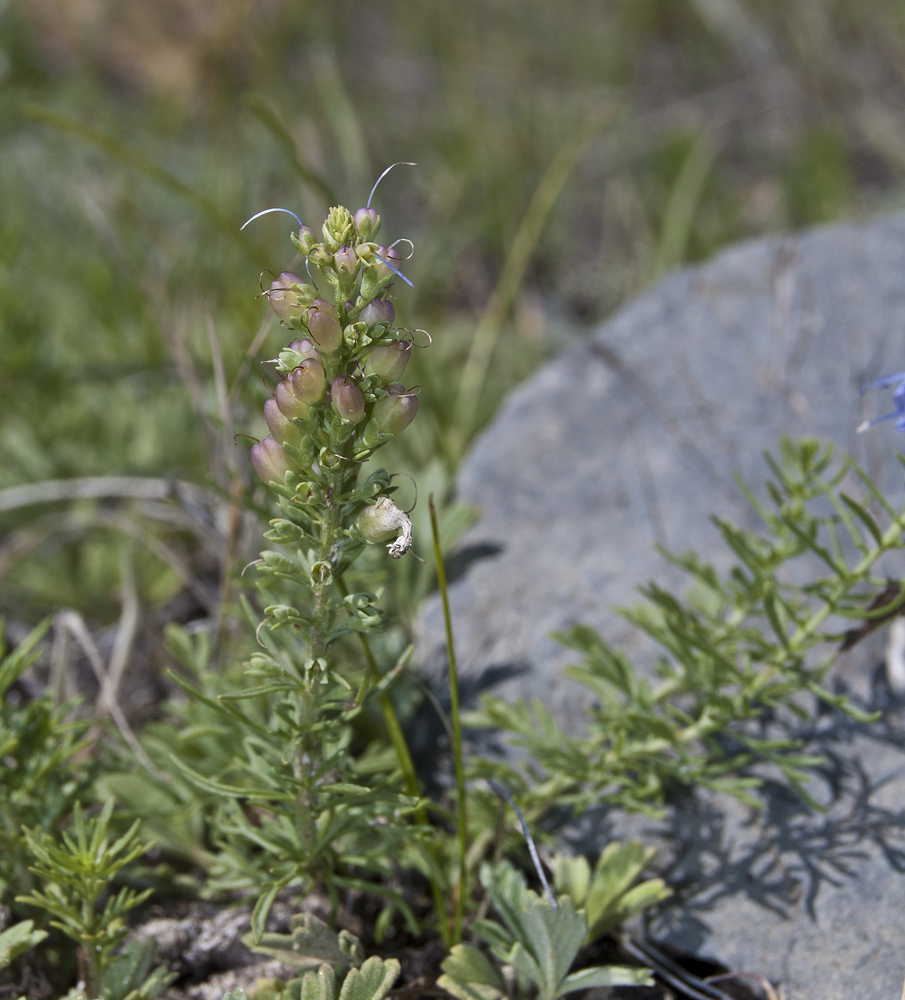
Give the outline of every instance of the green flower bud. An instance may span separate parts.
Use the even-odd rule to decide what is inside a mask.
[[[334,253],[341,247],[351,242],[354,233],[353,218],[349,210],[341,206],[330,208],[326,222],[323,226],[324,241],[330,251]]]
[[[373,416],[377,421],[380,431],[384,433],[399,434],[411,423],[417,413],[418,407],[418,400],[416,395],[407,391],[403,385],[396,383],[388,386],[388,395],[379,399],[374,403]]]
[[[391,326],[395,319],[395,310],[393,304],[389,300],[381,299],[373,299],[365,305],[360,314],[359,319],[371,326],[383,323]]]
[[[337,376],[333,381],[331,387],[331,398],[333,406],[345,422],[357,423],[363,417],[365,404],[364,398],[360,390],[348,376]]]
[[[385,383],[395,382],[402,376],[409,359],[412,346],[410,342],[401,340],[394,340],[388,343],[379,345],[371,351],[364,366],[365,375],[377,374]]]
[[[309,413],[310,405],[319,401],[324,397],[325,375],[323,366],[319,360],[310,358],[304,360],[286,379],[277,385],[274,396],[278,408],[287,418],[306,419]]]
[[[273,482],[282,483],[286,473],[292,469],[292,464],[280,445],[272,437],[268,436],[252,447],[250,455],[252,464],[259,477],[266,483]]]
[[[353,219],[354,229],[360,241],[367,242],[376,234],[380,226],[380,218],[375,209],[367,207],[359,208],[355,213]]]
[[[303,226],[299,229],[298,236],[298,240],[302,250],[306,254],[317,244],[317,240],[312,230],[308,226]]]
[[[305,321],[311,337],[319,351],[324,354],[331,354],[342,345],[342,329],[337,318],[335,309],[326,299],[316,298],[310,304],[305,316]]]
[[[282,412],[275,399],[271,398],[264,403],[264,416],[272,437],[281,446],[287,442],[297,447],[301,441],[302,433]]]

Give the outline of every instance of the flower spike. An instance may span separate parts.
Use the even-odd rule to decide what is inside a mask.
[[[370,208],[372,198],[378,186],[384,177],[397,165],[403,165],[418,166],[417,163],[406,161],[399,161],[392,164],[384,170],[378,178],[371,190],[366,206],[366,208]]]
[[[899,431],[905,431],[905,371],[895,374],[884,376],[863,385],[860,390],[862,395],[871,388],[885,388],[891,385],[897,384],[893,397],[895,411],[870,420],[865,421],[856,429],[859,434],[876,424],[891,419],[896,419],[895,428]]]
[[[282,212],[291,215],[298,223],[300,227],[304,227],[300,218],[293,211],[283,208],[275,207],[260,211],[248,219],[240,228],[240,232],[251,222],[264,215],[274,212]]]

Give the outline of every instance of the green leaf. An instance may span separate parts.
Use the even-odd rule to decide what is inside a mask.
[[[291,934],[265,933],[244,935],[243,942],[254,952],[271,956],[289,965],[299,968],[315,968],[325,962],[338,966],[347,966],[360,963],[363,957],[359,940],[347,932],[336,933],[328,925],[312,914],[305,913],[294,916],[290,924]]]
[[[614,966],[601,967],[597,966],[578,971],[566,977],[559,986],[557,997],[575,991],[610,986],[654,986],[651,969]]]
[[[358,969],[354,968],[346,975],[338,1000],[383,1000],[400,973],[400,963],[395,959],[383,960],[376,956],[372,956]]]
[[[251,920],[251,939],[255,942],[261,941],[264,934],[264,928],[267,916],[279,890],[283,887],[277,883],[268,888],[256,901]],[[249,944],[252,950],[256,950],[253,946]]]
[[[482,951],[472,945],[461,943],[454,946],[448,956],[440,965],[445,974],[438,981],[438,985],[464,1000],[497,1000],[506,993],[506,984],[501,972]]]
[[[48,936],[46,931],[33,929],[34,925],[32,920],[26,920],[16,924],[0,933],[0,969],[5,968],[16,958],[41,942]]]

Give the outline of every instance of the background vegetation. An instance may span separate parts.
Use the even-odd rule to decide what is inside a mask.
[[[422,492],[444,497],[464,450],[512,384],[664,271],[740,238],[899,207],[905,198],[905,7],[885,0],[560,0],[309,2],[302,0],[5,0],[0,10],[0,486],[0,603],[12,639],[47,614],[70,608],[88,622],[105,656],[134,619],[127,651],[157,669],[163,624],[194,621],[229,631],[233,573],[254,553],[259,533],[246,448],[234,433],[264,434],[259,406],[268,393],[258,362],[274,356],[283,335],[259,294],[258,272],[300,265],[286,251],[287,216],[272,215],[239,234],[240,222],[261,208],[281,204],[314,221],[336,200],[357,208],[383,166],[401,158],[421,165],[392,173],[376,195],[387,233],[412,238],[417,251],[406,267],[416,286],[398,295],[402,323],[431,330],[434,346],[413,360],[413,380],[423,385],[421,413],[388,466],[410,470]],[[180,518],[151,495],[48,503],[46,495],[7,489],[63,477],[153,476],[210,486]],[[414,565],[392,581],[401,615],[430,584],[429,572]],[[152,708],[155,691],[131,692],[131,709]]]

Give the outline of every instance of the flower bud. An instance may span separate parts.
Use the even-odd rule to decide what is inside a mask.
[[[301,340],[294,340],[288,345],[288,349],[300,355],[303,360],[309,358],[319,360],[319,353],[315,345],[306,339]]]
[[[320,353],[330,354],[337,350],[342,344],[342,329],[337,318],[335,310],[331,304],[322,298],[316,298],[310,303],[305,319],[311,337]]]
[[[349,242],[353,234],[353,218],[350,212],[344,206],[337,206],[330,209],[326,220],[322,228],[325,242],[331,252],[335,253],[340,247]]]
[[[304,360],[298,368],[294,369],[286,379],[277,385],[274,397],[279,410],[288,418],[306,419],[311,405],[321,400],[324,394],[325,380],[324,368],[319,360],[310,358]]]
[[[337,376],[333,381],[331,387],[331,394],[332,404],[343,420],[347,422],[356,423],[361,419],[364,413],[365,402],[362,393],[348,376]]]
[[[349,247],[342,247],[334,254],[334,263],[338,271],[343,274],[354,275],[358,269],[359,259],[354,250]]]
[[[288,457],[275,439],[269,436],[252,446],[250,456],[253,467],[261,479],[266,483],[273,482],[282,483],[286,472],[291,470],[292,466]]]
[[[291,272],[286,271],[281,273],[271,284],[268,293],[268,297],[271,307],[282,322],[290,323],[293,318],[298,318],[305,303],[304,291],[309,289],[313,293],[314,289],[305,284],[299,276]],[[293,285],[301,286],[302,294],[294,289]]]
[[[411,343],[403,340],[394,340],[388,343],[379,345],[370,352],[364,367],[364,371],[366,375],[376,374],[385,382],[394,382],[402,376],[411,354]]]
[[[282,413],[275,399],[271,398],[264,403],[264,416],[272,437],[281,446],[287,442],[295,446],[300,443],[302,435],[300,429],[293,424],[290,419]]]
[[[384,433],[399,434],[413,421],[418,409],[418,398],[412,393],[407,391],[403,385],[395,383],[387,387],[389,394],[379,399],[374,403],[373,416],[377,421],[380,431]]]
[[[317,239],[312,230],[308,226],[303,226],[299,229],[298,236],[299,242],[306,253],[310,251],[312,247],[316,245]]]
[[[381,323],[392,325],[395,319],[395,310],[393,304],[389,300],[379,299],[372,299],[360,312],[359,319],[371,326]]]
[[[360,208],[354,213],[353,222],[355,231],[360,240],[367,242],[375,235],[379,228],[380,220],[376,210],[369,208]]]
[[[376,253],[377,257],[383,259],[375,259],[374,265],[377,273],[378,279],[383,279],[390,275],[396,273],[384,262],[388,262],[397,267],[401,261],[401,255],[392,247],[388,248],[383,246],[378,246]]]

